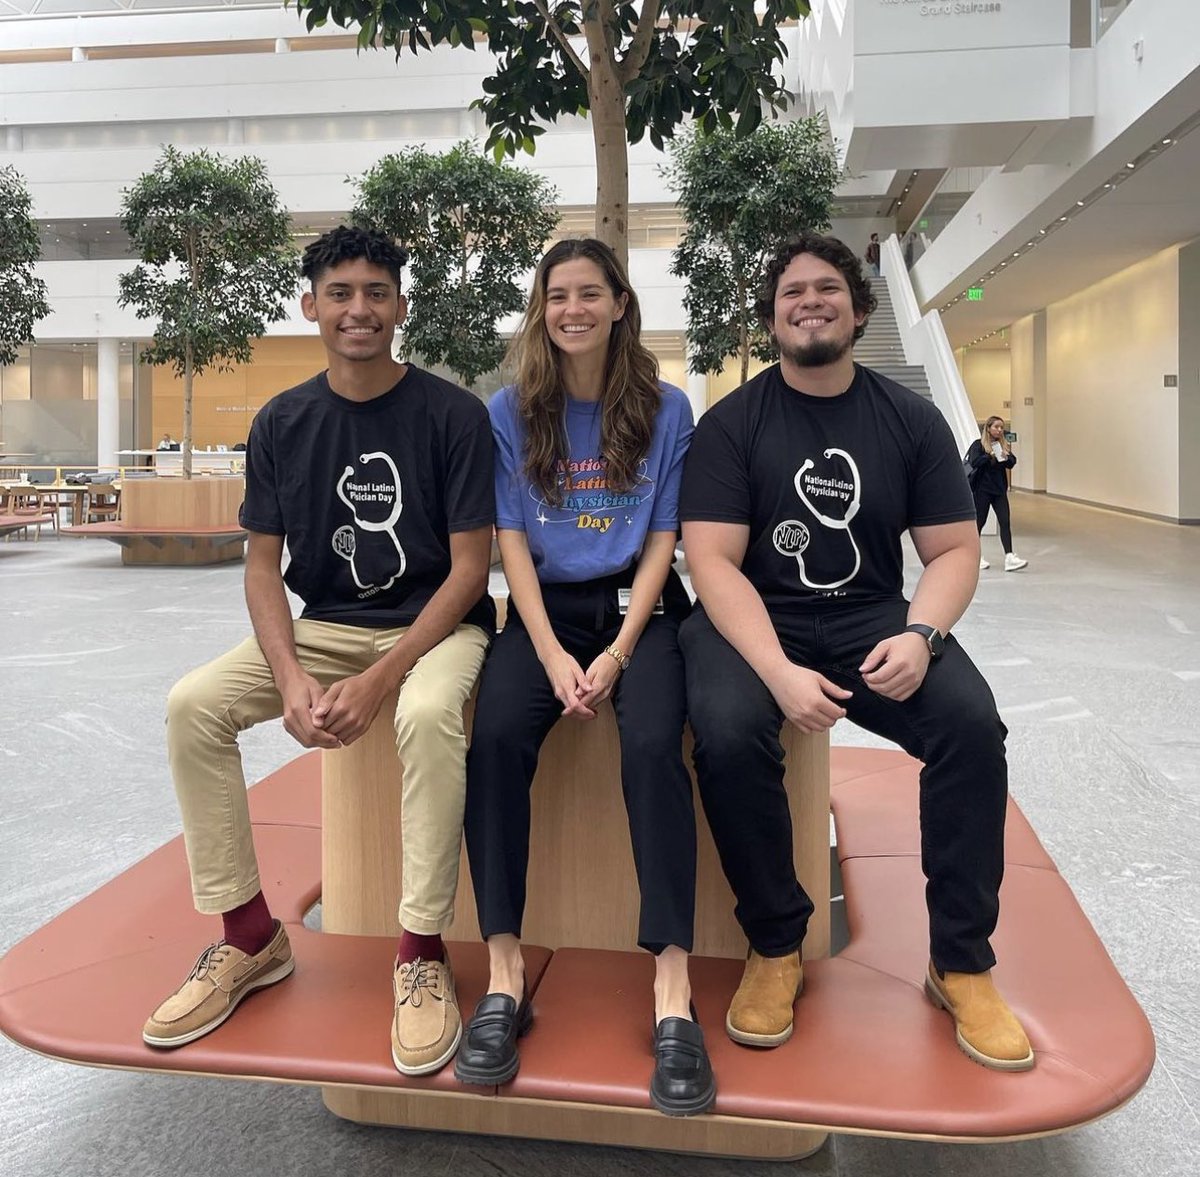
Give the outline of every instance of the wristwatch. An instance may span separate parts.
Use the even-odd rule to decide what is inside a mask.
[[[920,634],[926,641],[931,660],[937,660],[942,656],[944,649],[944,639],[940,632],[934,627],[919,623],[907,625],[904,631]]]
[[[604,652],[613,658],[617,663],[622,672],[628,669],[631,658],[614,645],[609,645],[604,648]]]

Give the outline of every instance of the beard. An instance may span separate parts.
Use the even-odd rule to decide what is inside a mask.
[[[781,357],[799,368],[811,368],[828,366],[841,360],[850,350],[853,344],[853,338],[815,340],[805,345],[797,344],[785,345],[776,340]]]

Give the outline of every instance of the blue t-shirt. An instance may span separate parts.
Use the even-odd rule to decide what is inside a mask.
[[[564,489],[569,474],[571,483],[560,507],[547,503],[524,472],[526,432],[519,415],[515,387],[506,387],[495,394],[488,405],[495,442],[497,528],[525,531],[539,581],[546,583],[578,583],[623,572],[639,557],[648,531],[677,531],[678,505],[683,462],[693,430],[691,407],[684,393],[675,386],[659,382],[662,395],[647,456],[640,465],[638,482],[625,493],[609,490],[601,447],[601,403],[577,401],[568,397],[565,410],[568,459],[559,477]]]

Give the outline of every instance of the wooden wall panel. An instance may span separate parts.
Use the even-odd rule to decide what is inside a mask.
[[[274,395],[303,381],[326,367],[325,350],[316,335],[299,337],[269,337],[256,342],[252,362],[224,373],[209,372],[195,378],[193,396],[193,440],[197,449],[245,442],[254,414]],[[183,382],[168,367],[150,369],[153,444],[167,431],[178,441],[182,434],[183,402]]]

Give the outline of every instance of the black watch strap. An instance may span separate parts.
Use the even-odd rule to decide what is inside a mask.
[[[920,623],[915,623],[907,625],[905,631],[919,634],[925,639],[932,659],[936,660],[941,657],[944,647],[944,639],[940,632],[934,627]]]

